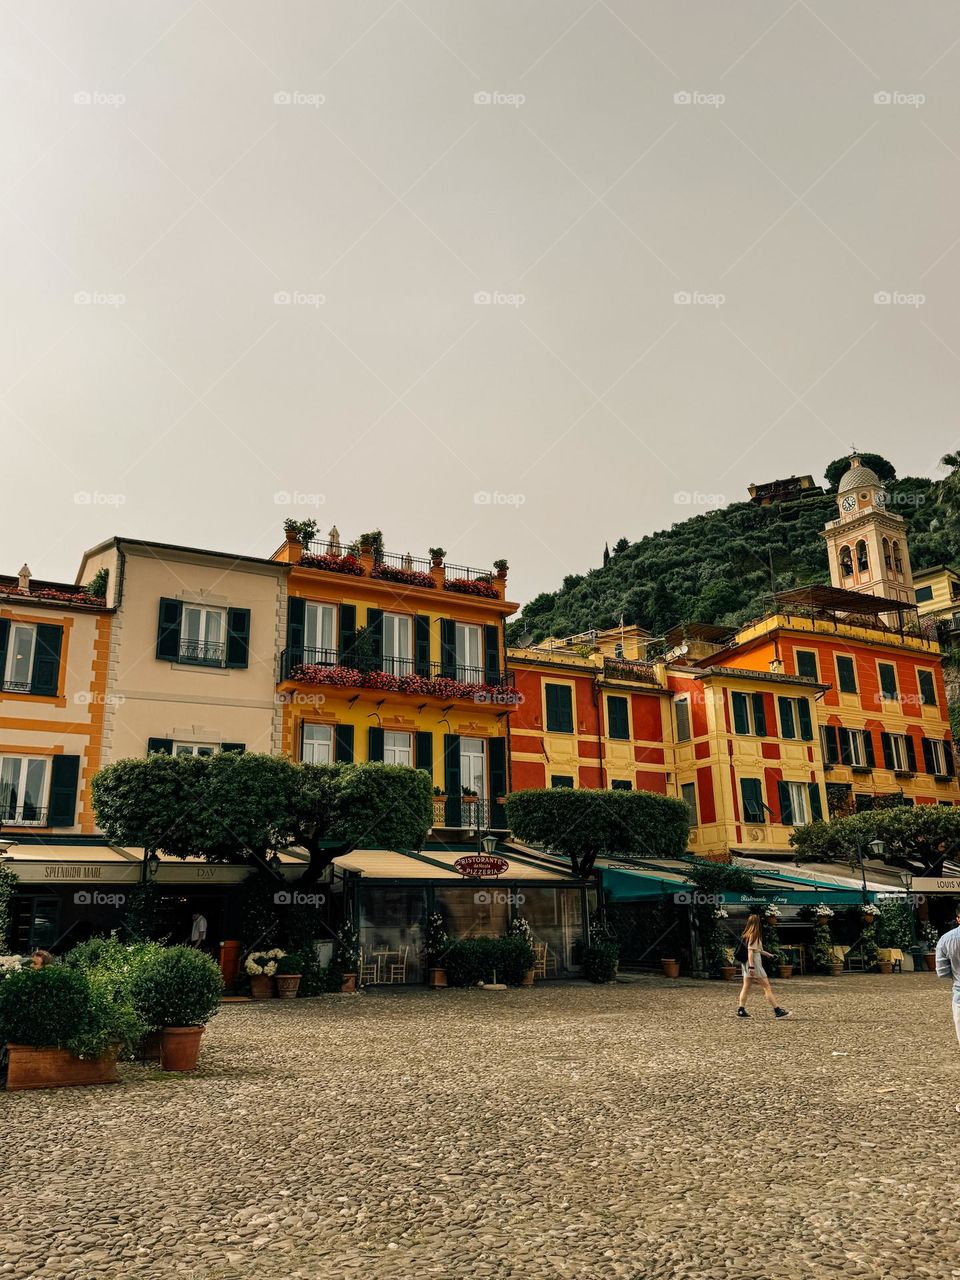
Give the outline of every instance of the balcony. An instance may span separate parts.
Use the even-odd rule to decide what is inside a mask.
[[[359,662],[355,654],[331,649],[288,649],[282,650],[278,682],[290,681],[311,685],[372,689],[385,692],[468,699],[478,704],[490,704],[513,707],[521,700],[514,687],[513,672],[499,671],[489,679],[484,668],[459,665],[451,667],[435,662],[417,665],[412,658],[384,657],[380,665]]]
[[[603,678],[646,683],[660,687],[654,663],[644,661],[605,657],[603,661]]]
[[[18,807],[8,804],[0,805],[0,825],[11,826],[47,826],[48,810],[44,807],[28,803]]]
[[[209,642],[193,640],[181,639],[178,654],[178,661],[182,663],[221,667],[225,666],[226,656],[226,644],[222,642]]]

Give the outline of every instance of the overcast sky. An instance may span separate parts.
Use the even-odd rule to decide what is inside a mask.
[[[511,562],[510,596],[521,601],[599,562],[604,540],[640,536],[703,508],[744,497],[749,482],[821,469],[852,444],[888,455],[902,473],[934,474],[938,457],[955,446],[960,361],[960,9],[954,0],[658,0],[112,0],[5,0],[0,21],[3,283],[0,344],[3,571],[73,579],[81,549],[114,534],[270,555],[290,514],[352,535],[380,526],[389,550],[419,554],[439,543],[457,563]]]

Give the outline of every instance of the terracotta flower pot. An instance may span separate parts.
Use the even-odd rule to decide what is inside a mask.
[[[661,961],[663,972],[666,977],[674,979],[679,977],[680,967],[679,963],[676,959],[662,958]]]
[[[341,993],[354,993],[356,990],[356,985],[357,977],[356,973],[345,973],[342,980]]]
[[[201,1038],[206,1027],[196,1026],[162,1028],[160,1033],[161,1049],[161,1069],[170,1072],[188,1072],[196,1069]]]
[[[936,956],[935,952],[924,953],[924,964],[927,971],[934,972],[936,971]]]
[[[532,968],[525,971],[525,972],[520,985],[526,987],[531,987],[534,985],[535,975],[535,969]]]
[[[441,967],[431,967],[428,971],[428,985],[432,988],[443,988],[448,986],[446,970]]]
[[[838,977],[843,975],[843,962],[836,962],[831,964],[830,968],[831,972],[831,976]]]
[[[778,968],[779,977],[782,979],[787,979],[792,977],[793,973],[793,965],[781,963]]]
[[[302,978],[302,974],[276,974],[276,980],[277,994],[280,999],[294,999],[297,995],[298,989]]]
[[[274,980],[272,976],[264,975],[250,975],[250,990],[252,999],[257,1000],[265,1000],[273,997],[274,993]]]
[[[737,974],[737,968],[733,965],[725,965],[720,968],[722,980],[730,982],[735,981]]]
[[[29,1089],[111,1084],[119,1081],[115,1049],[95,1059],[79,1059],[65,1049],[8,1044],[8,1071],[6,1089],[10,1091]]]
[[[878,961],[878,967],[880,974],[892,974],[893,970],[893,963],[890,961]]]

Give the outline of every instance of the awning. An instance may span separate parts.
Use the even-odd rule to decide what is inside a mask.
[[[851,877],[789,874],[755,863],[746,866],[743,859],[734,863],[752,876],[755,888],[754,893],[722,892],[724,906],[742,907],[774,905],[800,907],[823,903],[829,906],[856,905],[863,902],[862,885]],[[696,894],[701,892],[689,874],[681,870],[683,864],[672,860],[662,868],[656,863],[630,864],[606,862],[598,866],[603,887],[609,900],[616,902],[650,900],[681,895],[678,900],[681,904],[696,905]],[[867,900],[873,902],[878,895],[890,894],[894,886],[868,881]]]
[[[144,850],[138,848],[89,843],[67,844],[24,843],[12,846],[4,860],[4,865],[16,874],[22,885],[34,887],[42,884],[51,888],[79,884],[136,884],[142,879]],[[151,880],[162,886],[236,885],[246,879],[250,872],[248,865],[228,864],[212,864],[200,859],[181,859],[160,853],[159,861],[151,873]],[[296,878],[305,864],[305,858],[285,850],[281,855],[282,872],[287,879]]]
[[[430,843],[418,852],[399,852],[387,850],[356,850],[333,860],[335,867],[366,879],[387,880],[422,880],[475,883],[473,879],[464,876],[455,864],[459,859],[476,854],[476,845],[451,845]],[[506,842],[499,842],[495,856],[507,863],[504,870],[489,882],[508,882],[579,883],[567,868],[534,856],[525,849]]]

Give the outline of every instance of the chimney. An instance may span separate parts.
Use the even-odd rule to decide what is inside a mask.
[[[19,572],[18,579],[18,587],[21,591],[28,592],[30,588],[30,583],[32,575],[28,565],[24,563]]]

